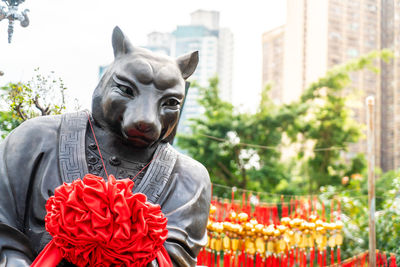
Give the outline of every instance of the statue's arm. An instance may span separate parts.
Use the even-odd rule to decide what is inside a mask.
[[[29,241],[23,233],[18,229],[21,229],[22,220],[20,214],[18,214],[18,201],[22,200],[16,196],[14,185],[17,182],[22,188],[25,184],[21,181],[11,181],[12,177],[10,177],[7,168],[7,161],[12,160],[15,150],[13,146],[15,142],[14,138],[11,135],[0,144],[0,267],[17,266],[29,266],[34,256]]]
[[[36,254],[31,241],[25,236],[25,225],[27,210],[30,206],[28,197],[33,194],[31,182],[35,179],[40,160],[49,146],[54,145],[52,141],[56,135],[56,131],[58,125],[56,120],[50,116],[45,116],[29,120],[23,123],[19,126],[11,133],[7,137],[0,145],[0,249],[0,267],[7,266],[30,266],[26,263],[31,262]]]
[[[30,266],[31,263],[34,256],[29,244],[29,240],[18,230],[6,224],[0,223],[0,267],[6,267],[10,266],[21,267]]]
[[[202,247],[206,245],[207,239],[206,227],[208,219],[211,196],[211,184],[207,170],[199,163],[186,157],[177,161],[172,178],[172,182],[168,189],[168,195],[161,205],[164,213],[168,219],[168,238],[164,245],[169,254],[174,266],[195,266],[197,262],[197,256]]]

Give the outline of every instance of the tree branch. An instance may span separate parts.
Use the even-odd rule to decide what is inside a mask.
[[[232,184],[231,183],[231,181],[232,180],[228,179],[227,175],[223,172],[219,170],[216,170],[215,173],[218,177],[222,178],[226,183],[228,185]]]
[[[23,121],[26,121],[27,119],[26,115],[24,113],[21,109],[22,103],[18,104],[17,106],[15,106],[14,110],[16,111]]]
[[[217,164],[222,170],[226,175],[234,179],[236,179],[236,178],[229,170],[222,162],[218,161]]]
[[[35,96],[34,101],[35,107],[41,111],[41,115],[43,116],[48,115],[49,107],[45,108],[40,105],[39,101],[38,96]]]

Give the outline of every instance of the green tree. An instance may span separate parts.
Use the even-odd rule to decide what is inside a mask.
[[[179,135],[177,143],[179,147],[185,150],[193,157],[204,164],[207,168],[213,182],[243,188],[269,190],[273,190],[281,179],[286,179],[284,168],[279,161],[280,153],[275,147],[281,142],[281,132],[279,123],[275,119],[276,108],[266,97],[265,91],[259,108],[256,114],[240,113],[230,104],[221,100],[218,93],[218,78],[212,78],[208,88],[200,88],[200,103],[205,109],[203,116],[192,120],[190,135]],[[256,144],[263,144],[262,147]]]
[[[345,240],[342,247],[343,258],[348,258],[368,250],[369,238],[368,222],[369,218],[367,181],[365,173],[357,178],[350,178],[349,182],[345,189],[342,187],[326,186],[322,187],[322,195],[319,196],[325,202],[325,206],[329,208],[330,199],[337,197],[341,198],[342,208],[342,219],[344,223],[344,227],[343,232]],[[395,171],[390,171],[386,173],[376,175],[376,235],[377,249],[396,254],[398,263],[400,263],[400,249],[399,245],[400,235],[400,170]]]
[[[61,78],[56,78],[53,71],[47,75],[43,75],[39,73],[39,69],[35,69],[35,75],[28,83],[18,82],[15,83],[11,82],[0,88],[0,97],[2,110],[0,110],[0,125],[3,138],[11,131],[25,120],[39,116],[53,115],[62,113],[66,108],[65,94],[66,88]]]
[[[347,152],[349,144],[357,142],[362,135],[362,125],[354,120],[351,115],[352,110],[347,103],[348,98],[346,95],[352,93],[349,88],[351,84],[350,74],[357,71],[366,70],[376,72],[379,70],[374,66],[378,59],[389,60],[393,54],[390,51],[385,50],[378,52],[374,52],[341,66],[338,66],[329,71],[326,75],[310,85],[305,91],[298,103],[294,103],[283,108],[283,114],[291,119],[286,131],[294,142],[304,143],[304,150],[299,153],[298,157],[304,160],[306,164],[303,175],[309,177],[309,193],[317,191],[321,186],[331,184],[336,185],[340,184],[342,177],[354,173],[361,172],[365,165],[363,158],[359,155],[352,160],[350,164],[345,160],[343,152]],[[312,155],[305,156],[307,149]]]

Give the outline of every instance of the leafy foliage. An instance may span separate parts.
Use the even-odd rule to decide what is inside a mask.
[[[328,200],[335,196],[341,199],[344,224],[344,229],[345,241],[342,248],[344,258],[348,258],[364,251],[368,250],[369,238],[368,216],[369,216],[368,202],[367,179],[365,174],[358,176],[353,176],[349,181],[345,188],[341,187],[327,186],[322,188],[322,198],[326,200],[325,205],[330,205]],[[397,260],[400,264],[400,249],[399,247],[400,233],[400,170],[396,171],[390,171],[382,175],[377,175],[376,182],[376,240],[377,248],[383,251],[397,254]]]
[[[25,83],[21,82],[13,83],[11,82],[4,86],[0,87],[0,98],[2,102],[1,105],[5,110],[0,111],[0,124],[3,138],[12,130],[24,121],[33,117],[60,114],[66,109],[65,100],[65,92],[66,88],[61,78],[56,78],[53,72],[47,75],[43,75],[39,73],[39,69],[35,69],[36,74],[29,82]]]
[[[362,135],[361,129],[364,127],[352,118],[352,110],[347,103],[349,97],[346,95],[351,95],[350,87],[351,83],[350,73],[357,71],[366,70],[377,72],[375,65],[375,61],[380,58],[386,61],[390,59],[392,54],[390,51],[384,50],[378,52],[374,51],[360,58],[341,66],[338,66],[329,71],[326,75],[310,85],[305,91],[299,102],[288,105],[285,109],[293,112],[291,125],[288,127],[287,132],[293,142],[300,142],[304,144],[304,150],[299,153],[298,157],[304,160],[306,172],[301,175],[309,177],[309,193],[317,192],[322,185],[339,185],[343,176],[361,172],[365,167],[365,160],[359,155],[350,160],[351,164],[346,163],[350,161],[344,157],[349,145],[358,141]]]
[[[210,87],[200,89],[201,96],[200,103],[205,109],[203,116],[192,121],[192,135],[178,136],[178,146],[184,149],[192,156],[207,166],[213,182],[233,186],[256,189],[263,188],[275,188],[279,181],[286,178],[283,165],[279,162],[280,152],[274,148],[280,143],[282,134],[279,123],[276,119],[276,107],[264,97],[258,112],[254,114],[239,113],[232,105],[221,100],[218,93],[218,78],[210,79]],[[263,144],[263,146],[252,145],[250,144]],[[269,145],[274,149],[268,149]]]

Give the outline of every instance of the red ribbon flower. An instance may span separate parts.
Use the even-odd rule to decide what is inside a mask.
[[[134,183],[129,179],[117,180],[111,175],[106,183],[103,178],[88,174],[82,180],[78,179],[69,184],[65,183],[57,188],[54,195],[48,199],[46,206],[47,214],[45,218],[46,230],[53,236],[53,240],[48,244],[35,261],[32,266],[56,266],[62,258],[78,266],[145,266],[157,257],[160,265],[167,266],[173,266],[163,245],[167,237],[167,219],[162,213],[159,205],[155,205],[148,202],[146,196],[140,193],[132,194]]]

